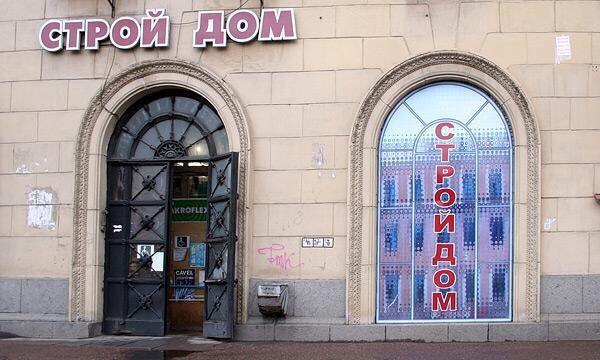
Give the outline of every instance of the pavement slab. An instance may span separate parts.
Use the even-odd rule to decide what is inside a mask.
[[[94,339],[74,340],[4,339],[0,340],[0,360],[25,359],[58,359],[62,360],[79,359],[149,360],[158,359],[225,359],[229,360],[242,359],[280,360],[293,359],[338,359],[342,360],[367,359],[456,360],[460,359],[521,360],[541,359],[546,360],[577,360],[600,359],[600,341],[507,342],[469,343],[376,342],[367,343],[349,342],[305,343],[301,342],[221,342],[198,337],[174,336],[162,338],[118,338],[109,337]]]

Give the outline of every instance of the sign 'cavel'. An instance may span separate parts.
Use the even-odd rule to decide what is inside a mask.
[[[47,51],[55,52],[63,49],[76,51],[81,49],[92,50],[98,50],[101,42],[108,39],[116,47],[120,49],[129,49],[138,46],[143,48],[168,47],[170,38],[170,18],[166,15],[164,9],[146,10],[146,15],[139,20],[128,16],[117,18],[111,25],[105,19],[65,20],[52,19],[44,23],[39,33],[39,43]],[[216,47],[226,47],[227,37],[236,42],[243,43],[249,42],[257,38],[262,41],[293,40],[297,39],[294,9],[262,9],[260,17],[252,11],[244,9],[237,10],[225,17],[224,11],[199,11],[197,23],[193,38],[193,46],[202,48],[210,45]]]

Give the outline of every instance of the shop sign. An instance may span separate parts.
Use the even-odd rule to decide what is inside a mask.
[[[172,203],[171,217],[171,221],[176,222],[196,222],[207,221],[207,200],[203,199],[174,199]]]
[[[438,213],[434,214],[434,233],[439,234],[445,231],[451,234],[455,233],[455,215],[450,210],[456,202],[457,196],[455,190],[448,186],[449,180],[455,173],[455,169],[450,163],[450,151],[457,147],[451,140],[454,136],[454,125],[449,122],[441,122],[435,126],[435,138],[446,143],[435,144],[435,149],[440,151],[440,164],[436,165],[436,190],[434,196],[435,204],[438,208]],[[436,243],[432,263],[435,269],[433,277],[433,282],[438,289],[443,291],[433,291],[431,302],[432,311],[457,311],[457,291],[448,291],[456,284],[456,275],[455,270],[457,263],[454,243]],[[444,267],[439,266],[444,263]]]
[[[166,14],[165,9],[151,9],[146,11],[146,15],[139,20],[129,16],[125,16],[118,18],[110,24],[105,19],[65,20],[53,19],[44,23],[39,32],[39,40],[41,47],[48,51],[55,52],[65,49],[70,51],[87,50],[98,50],[102,41],[108,40],[111,44],[120,49],[130,49],[135,47],[148,48],[168,47],[170,38],[170,18]],[[203,48],[208,46],[219,47],[225,47],[228,38],[239,43],[245,43],[258,39],[258,41],[272,41],[293,40],[297,39],[294,10],[290,8],[283,9],[262,9],[260,17],[251,10],[241,9],[234,11],[226,17],[224,11],[199,11],[195,30],[193,36],[192,46]]]

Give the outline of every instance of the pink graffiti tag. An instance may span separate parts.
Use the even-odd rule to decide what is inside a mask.
[[[297,268],[303,265],[303,263],[292,264],[292,259],[295,254],[294,252],[289,253],[285,251],[285,246],[281,244],[273,244],[269,247],[265,247],[257,249],[257,253],[263,255],[267,255],[267,261],[277,267],[283,270],[287,270]]]

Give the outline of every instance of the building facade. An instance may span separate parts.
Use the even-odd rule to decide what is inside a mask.
[[[0,208],[0,332],[39,337],[87,337],[102,333],[152,335],[203,329],[205,335],[250,340],[390,340],[463,341],[597,339],[600,322],[600,148],[595,138],[600,132],[600,1],[312,0],[217,1],[183,0],[27,0],[0,2]],[[259,313],[259,285],[287,284],[287,316],[276,321]]]

